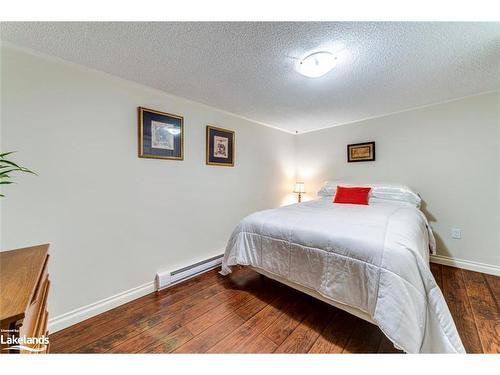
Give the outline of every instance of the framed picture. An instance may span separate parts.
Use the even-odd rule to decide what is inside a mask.
[[[219,128],[212,126],[206,126],[206,165],[229,166],[234,166],[234,152],[235,132],[230,130]]]
[[[348,162],[374,161],[375,161],[375,142],[368,142],[364,143],[351,144],[347,146],[347,154]]]
[[[138,157],[143,158],[183,160],[184,127],[183,122],[183,117],[150,109],[138,107],[138,132],[139,140]]]

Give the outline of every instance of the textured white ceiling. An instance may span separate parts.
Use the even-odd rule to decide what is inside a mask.
[[[500,23],[388,23],[344,22],[210,23],[2,23],[0,31],[3,40],[103,71],[289,131],[307,131],[336,125],[500,88]],[[294,70],[294,60],[319,50],[335,51],[344,50],[338,66],[324,77],[313,79],[303,77]]]

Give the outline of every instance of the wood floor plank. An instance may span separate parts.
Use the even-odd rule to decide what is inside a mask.
[[[192,321],[187,324],[187,327],[193,335],[198,335],[216,323],[224,319],[235,310],[237,309],[249,301],[256,298],[251,295],[252,294],[241,292],[232,298],[228,301],[209,311]]]
[[[152,345],[146,347],[138,350],[136,353],[170,353],[181,346],[188,341],[194,337],[187,327],[182,326],[175,331],[161,338],[155,342],[156,346]]]
[[[132,337],[128,337],[117,345],[112,347],[108,352],[117,353],[127,353],[139,351],[146,347],[151,345],[160,340],[163,336],[171,333],[185,325],[190,321],[204,314],[206,311],[216,307],[225,300],[226,300],[232,297],[236,291],[232,290],[226,290],[206,300],[196,304],[190,308],[181,312],[162,322],[148,329],[141,331],[140,334],[133,334]]]
[[[484,274],[483,274],[489,287],[491,292],[494,297],[497,309],[499,309],[500,311],[500,277],[492,275]]]
[[[239,308],[235,310],[235,313],[245,320],[249,319],[268,305],[272,300],[276,299],[276,294],[283,290],[282,286],[275,283],[266,283],[263,287],[263,289],[259,290],[254,293],[255,298],[248,301]]]
[[[279,317],[283,313],[280,308],[286,308],[283,297],[278,297],[260,311],[253,316],[235,331],[219,342],[207,352],[212,353],[236,353],[243,352],[244,346],[263,331]]]
[[[447,266],[442,266],[443,282],[443,292],[457,329],[467,353],[482,353],[482,348],[470,303],[467,293],[462,273],[460,269]]]
[[[290,290],[290,292],[280,298],[273,307],[279,310],[277,316],[272,316],[268,318],[269,325],[261,331],[260,329],[253,329],[247,337],[243,338],[239,343],[232,351],[234,353],[250,353],[254,350],[257,350],[256,353],[271,353],[279,346],[267,338],[264,334],[270,327],[277,326],[281,326],[280,321],[283,320],[288,320],[288,314],[292,307],[296,302],[296,298],[294,291]],[[263,346],[259,348],[259,342]]]
[[[219,342],[238,328],[245,322],[239,315],[232,313],[217,323],[213,325],[174,351],[177,353],[205,353]]]
[[[500,313],[496,305],[494,297],[491,292],[486,280],[482,274],[472,271],[462,270],[463,275],[467,292],[471,305],[475,321],[482,347],[484,353],[500,353]]]
[[[240,316],[243,320],[247,320],[267,306],[266,302],[258,298],[253,298],[245,303],[235,311],[236,314]]]
[[[325,353],[341,353],[346,345],[352,333],[352,326],[354,325],[357,318],[350,314],[336,308],[332,317],[325,328],[314,343],[309,352],[318,354]]]
[[[377,353],[380,343],[382,339],[383,335],[378,327],[365,321],[361,319],[357,318],[357,323],[349,340],[344,348],[343,353]]]
[[[440,264],[434,263],[430,263],[430,268],[433,275],[440,289],[442,290],[443,286],[442,281],[442,267]]]
[[[242,346],[238,352],[241,353],[266,354],[272,353],[277,349],[277,345],[265,336],[261,334],[256,337],[248,342],[248,344]]]
[[[105,324],[115,317],[125,313],[128,313],[136,308],[141,308],[147,301],[151,302],[155,300],[153,293],[152,293],[138,299],[105,312],[94,317],[92,317],[77,324],[54,333],[50,333],[51,351],[59,352],[58,348],[64,349],[69,344],[71,347],[71,342],[77,340],[78,336],[83,334],[90,328],[96,327],[102,324]]]
[[[147,314],[136,321],[132,318],[129,322],[129,324],[124,325],[119,328],[117,328],[110,333],[108,333],[87,344],[81,346],[76,349],[69,351],[65,350],[60,352],[91,353],[104,353],[130,338],[135,336],[148,329],[155,327],[163,321],[163,317],[159,314],[149,317]],[[110,325],[114,324],[110,321]]]
[[[285,314],[274,324],[268,327],[262,334],[278,346],[282,344],[285,339],[291,334],[304,318],[310,312],[313,305],[310,301],[310,299],[305,297],[304,295],[296,294],[292,303],[286,314]]]
[[[318,300],[308,315],[278,347],[275,351],[277,353],[307,353],[311,348],[329,321],[333,314],[334,308],[327,304],[319,301]]]

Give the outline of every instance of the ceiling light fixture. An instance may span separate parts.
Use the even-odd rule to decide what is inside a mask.
[[[298,61],[296,66],[296,70],[301,74],[307,77],[311,78],[315,78],[323,76],[335,67],[337,63],[337,56],[329,52],[321,51],[323,52],[316,52],[307,56],[303,59]]]

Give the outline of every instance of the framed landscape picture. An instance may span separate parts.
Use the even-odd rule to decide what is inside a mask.
[[[235,132],[230,130],[219,128],[212,126],[206,126],[206,165],[229,166],[234,166],[234,152]]]
[[[351,144],[347,146],[347,152],[348,162],[374,161],[375,161],[375,142],[368,142],[364,143]]]
[[[184,126],[182,116],[175,115],[145,108],[139,106],[138,111],[138,130],[139,142],[138,157],[143,158],[183,160]]]

